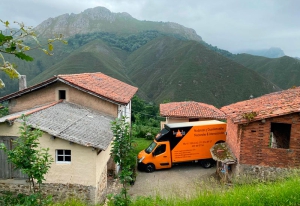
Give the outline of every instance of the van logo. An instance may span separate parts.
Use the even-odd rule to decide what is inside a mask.
[[[183,137],[184,134],[185,136],[185,131],[182,130],[181,132],[178,128],[178,131],[176,132],[173,131],[173,135],[175,135],[175,137],[179,137],[177,138],[182,137]]]

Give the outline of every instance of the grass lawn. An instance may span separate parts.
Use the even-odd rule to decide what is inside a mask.
[[[144,138],[134,138],[133,141],[134,139],[134,144],[136,144],[135,151],[136,155],[142,150],[146,149],[150,144],[153,140],[148,140]]]

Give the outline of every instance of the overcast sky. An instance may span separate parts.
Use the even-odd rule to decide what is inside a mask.
[[[246,49],[267,49],[271,47],[278,47],[282,49],[286,55],[294,57],[300,57],[300,0],[186,0],[46,0],[0,0],[0,19],[11,22],[16,21],[20,21],[29,26],[36,26],[46,19],[67,13],[79,13],[88,8],[99,6],[105,7],[114,13],[119,12],[127,12],[136,19],[143,20],[171,22],[175,22],[187,27],[192,28],[208,43],[223,49],[233,52]]]

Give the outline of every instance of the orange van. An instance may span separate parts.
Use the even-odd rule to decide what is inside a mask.
[[[226,138],[226,123],[215,120],[211,120],[207,121],[190,122],[166,124],[162,130],[156,136],[151,144],[146,149],[141,151],[138,155],[138,169],[148,172],[152,172],[155,170],[167,168],[171,168],[174,163],[178,163],[192,161],[199,161],[204,168],[209,168],[214,163],[210,152],[210,148],[217,143],[225,142]]]

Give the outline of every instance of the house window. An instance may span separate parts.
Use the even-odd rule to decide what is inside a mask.
[[[273,148],[281,148],[288,149],[289,147],[290,142],[291,124],[279,123],[271,123],[270,143],[270,147]]]
[[[59,90],[58,94],[59,96],[59,100],[62,99],[64,99],[65,101],[66,97],[66,90]]]
[[[66,163],[70,163],[71,161],[71,150],[56,150],[56,162]]]

